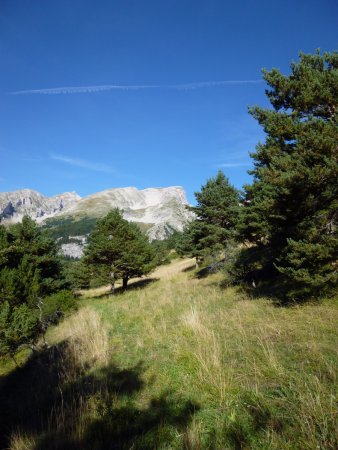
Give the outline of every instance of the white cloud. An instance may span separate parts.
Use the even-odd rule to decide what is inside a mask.
[[[63,94],[95,93],[104,91],[119,90],[129,91],[133,90],[160,89],[189,90],[230,85],[243,84],[253,84],[260,83],[264,80],[225,80],[221,81],[212,81],[188,83],[184,84],[160,85],[110,85],[84,86],[62,87],[41,89],[14,91],[16,92],[10,92],[11,95],[34,94],[54,95]]]
[[[117,171],[111,167],[105,164],[93,162],[81,159],[71,157],[64,155],[56,154],[52,153],[49,155],[51,159],[65,163],[71,165],[86,169],[93,171],[109,173],[113,174],[117,174]]]

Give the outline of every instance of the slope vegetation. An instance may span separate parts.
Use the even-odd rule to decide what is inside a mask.
[[[220,288],[221,275],[216,274],[200,280],[195,277],[193,261],[185,260],[162,267],[147,280],[136,280],[127,291],[109,298],[103,289],[84,292],[78,312],[50,331],[48,338],[51,347],[44,354],[32,359],[22,368],[2,380],[2,389],[13,392],[10,402],[1,402],[2,420],[6,427],[4,446],[17,449],[170,449],[294,449],[337,448],[338,440],[335,419],[337,412],[335,401],[338,358],[336,350],[338,307],[331,299],[320,304],[289,308],[278,308],[265,298],[254,299],[239,290]],[[32,403],[37,407],[32,415]]]

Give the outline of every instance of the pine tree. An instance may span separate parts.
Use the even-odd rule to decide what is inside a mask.
[[[28,217],[24,217],[21,223],[16,224],[6,229],[2,224],[0,227],[0,299],[14,300],[14,296],[17,303],[27,303],[35,306],[38,297],[43,297],[51,294],[65,287],[65,281],[63,276],[61,263],[56,244],[46,233],[42,231],[33,220]]]
[[[59,291],[65,284],[56,245],[29,217],[24,217],[22,223],[6,228],[0,224],[0,354],[9,354],[14,358],[16,350],[23,345],[33,346],[43,330],[40,311],[43,306],[46,297]],[[58,306],[60,310],[60,301]]]
[[[228,179],[221,170],[215,177],[207,180],[206,184],[201,187],[201,191],[194,194],[197,202],[196,206],[189,208],[196,214],[196,219],[188,224],[177,244],[177,252],[182,255],[189,255],[196,258],[197,263],[201,262],[206,257],[212,255],[219,255],[234,237],[238,218],[239,202],[240,199],[239,192],[230,184]]]
[[[240,230],[243,240],[255,246],[247,250],[253,257],[245,259],[249,269],[246,273],[247,279],[253,275],[264,280],[275,277],[283,281],[289,298],[298,299],[320,295],[332,289],[337,281],[336,263],[338,246],[337,235],[337,183],[338,167],[337,163],[338,149],[338,52],[317,54],[300,54],[300,62],[291,64],[291,75],[283,75],[276,69],[262,72],[269,88],[266,93],[274,109],[264,109],[257,106],[250,109],[252,115],[264,129],[266,136],[265,143],[260,143],[252,155],[255,167],[252,171],[254,178],[252,186],[246,186],[245,205],[242,209]]]
[[[113,291],[116,279],[122,279],[124,288],[126,288],[129,279],[133,277],[138,277],[147,274],[154,268],[153,263],[154,254],[147,238],[140,230],[136,224],[130,223],[122,217],[121,213],[117,208],[108,213],[105,217],[98,221],[94,229],[89,238],[84,257],[84,264],[89,265],[93,273],[104,281],[111,284]]]

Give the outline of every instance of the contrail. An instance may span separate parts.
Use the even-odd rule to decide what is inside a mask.
[[[94,171],[108,173],[117,174],[117,171],[113,168],[105,164],[99,163],[71,157],[70,156],[51,153],[48,155],[51,159],[65,163],[70,165],[79,167]]]
[[[122,90],[126,91],[137,90],[157,89],[190,90],[230,85],[251,84],[261,83],[264,80],[224,80],[222,81],[211,81],[188,83],[184,84],[150,85],[107,85],[85,86],[62,87],[30,90],[24,90],[11,92],[8,94],[15,95],[33,94],[50,95],[69,94],[92,93],[115,90]]]

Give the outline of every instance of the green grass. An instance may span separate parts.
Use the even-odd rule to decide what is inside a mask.
[[[337,334],[338,308],[335,300],[289,308],[276,307],[266,298],[253,299],[238,289],[219,287],[223,277],[218,274],[199,280],[194,277],[194,272],[181,270],[190,262],[176,262],[160,269],[153,277],[158,279],[142,288],[129,290],[113,297],[102,297],[102,290],[88,292],[82,301],[84,309],[49,332],[49,341],[58,347],[61,342],[73,342],[72,350],[62,362],[68,368],[56,384],[63,393],[63,403],[54,399],[55,410],[59,415],[42,427],[30,427],[19,421],[12,430],[11,448],[33,448],[210,449],[335,449],[338,444],[335,422],[337,418]],[[63,415],[72,418],[70,428],[59,417]],[[93,317],[93,321],[84,323],[86,317]]]

